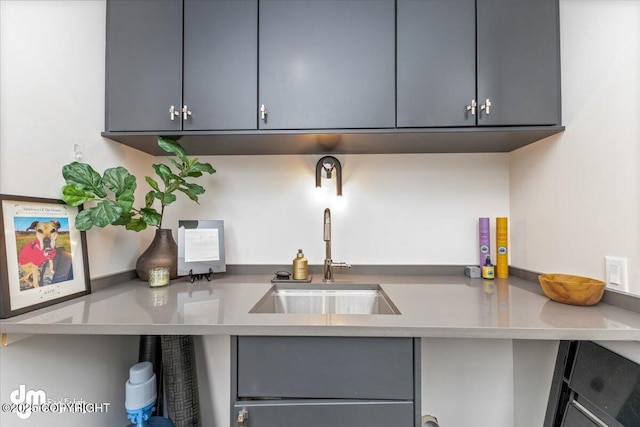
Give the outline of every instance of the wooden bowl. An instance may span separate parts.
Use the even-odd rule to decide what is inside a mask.
[[[544,294],[552,300],[560,303],[583,306],[589,306],[597,304],[603,296],[605,288],[605,282],[584,277],[564,274],[544,274],[539,276],[539,280]]]

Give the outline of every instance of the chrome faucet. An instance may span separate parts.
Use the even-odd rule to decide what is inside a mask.
[[[324,262],[324,273],[323,282],[334,282],[333,273],[333,268],[351,268],[351,265],[343,262],[333,262],[331,258],[331,218],[330,209],[326,208],[324,211],[324,232],[323,234],[326,247],[326,254]]]

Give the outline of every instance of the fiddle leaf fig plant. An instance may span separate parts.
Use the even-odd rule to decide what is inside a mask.
[[[129,230],[140,231],[150,226],[161,228],[165,207],[176,201],[176,191],[181,192],[198,204],[198,197],[206,191],[201,185],[186,180],[201,177],[204,173],[211,174],[216,172],[209,163],[201,163],[197,158],[186,156],[185,150],[177,141],[165,138],[158,138],[158,145],[165,151],[178,158],[167,158],[177,171],[165,164],[154,164],[153,168],[158,179],[148,176],[144,176],[151,189],[145,196],[144,207],[134,209],[134,193],[137,187],[137,180],[128,170],[120,166],[107,169],[102,176],[86,163],[73,162],[62,167],[62,173],[66,183],[62,189],[62,198],[65,203],[76,206],[89,202],[90,206],[80,211],[76,218],[75,225],[78,230],[85,231],[95,226],[120,225]],[[161,206],[159,212],[153,205],[157,200]]]

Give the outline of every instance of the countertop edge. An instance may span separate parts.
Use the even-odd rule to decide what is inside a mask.
[[[380,326],[364,327],[288,326],[226,325],[138,325],[125,324],[93,325],[67,325],[55,324],[51,325],[33,324],[3,324],[0,328],[0,334],[52,335],[116,335],[120,336],[143,335],[159,335],[228,336],[232,335],[245,336],[257,335],[264,336],[296,335],[307,336],[391,337],[440,338],[499,339],[544,340],[590,340],[613,341],[640,341],[640,330],[630,330],[572,329],[516,328],[472,328],[450,327],[404,327]]]

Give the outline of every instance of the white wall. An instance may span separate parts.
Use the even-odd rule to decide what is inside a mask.
[[[536,271],[576,274],[605,280],[605,255],[627,257],[629,265],[630,291],[640,295],[640,102],[640,2],[631,0],[561,0],[562,85],[564,133],[510,153],[510,193],[512,265]]]
[[[323,181],[323,187],[315,189],[315,165],[320,156],[222,156],[201,158],[212,163],[217,172],[209,181],[208,192],[202,198],[200,206],[185,204],[166,213],[167,224],[176,224],[178,219],[223,219],[225,223],[225,243],[228,264],[287,264],[294,258],[297,248],[303,248],[311,264],[322,264],[324,258],[323,223],[323,208],[330,207],[332,214],[332,254],[334,259],[355,264],[477,264],[477,224],[479,215],[494,217],[508,214],[508,154],[416,154],[410,155],[337,155],[343,166],[343,198],[336,197],[333,182]]]

